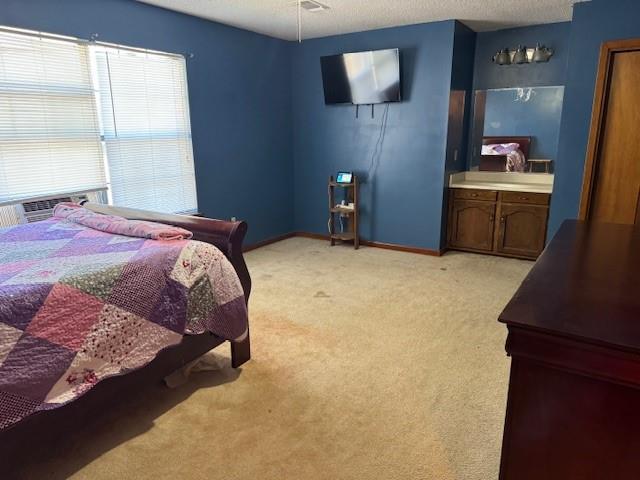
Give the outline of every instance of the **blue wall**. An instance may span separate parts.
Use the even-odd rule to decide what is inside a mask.
[[[640,3],[636,0],[594,0],[590,2],[575,4],[570,40],[570,54],[559,145],[559,161],[556,167],[554,194],[552,200],[549,234],[555,233],[564,219],[577,217],[579,206],[583,175],[597,71],[600,46],[605,41],[640,37]]]
[[[566,85],[550,223],[551,235],[565,218],[577,217],[600,43],[607,40],[640,37],[640,3],[634,0],[595,0],[575,5],[573,22],[480,33],[473,37],[454,21],[393,28],[311,40],[299,45],[127,0],[1,0],[0,24],[88,38],[97,32],[104,41],[180,53],[194,53],[196,58],[188,61],[188,70],[193,136],[200,209],[207,216],[226,218],[234,215],[250,222],[249,243],[294,230],[326,232],[326,178],[340,169],[354,169],[365,181],[362,190],[363,215],[362,234],[367,239],[437,249],[440,243],[445,171],[459,169],[458,162],[446,163],[450,88],[456,89],[456,78],[468,79],[467,74],[458,74],[475,43],[474,90],[520,86]],[[404,102],[389,105],[384,133],[382,127],[386,106],[376,106],[376,117],[372,120],[366,108],[356,120],[354,107],[324,105],[318,57],[332,53],[392,47],[402,48]],[[555,55],[548,64],[498,67],[490,59],[500,48],[522,44],[533,46],[538,40],[555,48]],[[293,171],[294,183],[280,181]]]
[[[0,0],[0,24],[84,38],[89,38],[94,32],[103,41],[178,53],[194,53],[196,58],[188,61],[188,77],[199,207],[206,216],[217,218],[238,217],[249,221],[248,243],[290,232],[293,228],[293,189],[290,182],[283,182],[283,172],[292,172],[291,137],[290,55],[291,43],[128,0]]]
[[[561,85],[565,85],[567,61],[569,56],[569,38],[571,27],[571,22],[558,23],[478,33],[476,42],[474,84],[475,90],[515,87]],[[493,63],[492,58],[498,51],[504,48],[515,48],[519,45],[524,45],[530,48],[535,48],[537,41],[554,49],[554,54],[548,63],[500,66]]]
[[[443,204],[443,184],[455,21],[442,22],[387,29],[309,40],[293,49],[293,95],[295,207],[295,226],[297,230],[321,233],[327,233],[327,178],[339,170],[354,170],[363,181],[361,192],[361,234],[365,239],[436,249],[440,247],[441,219]],[[375,106],[375,118],[371,119],[370,108],[362,107],[358,119],[353,106],[324,106],[320,66],[320,56],[352,51],[401,48],[403,102]]]

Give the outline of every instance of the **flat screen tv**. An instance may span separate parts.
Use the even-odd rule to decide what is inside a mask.
[[[375,104],[389,102],[397,102],[401,101],[400,76],[400,58],[398,49],[383,50],[351,53],[321,57],[321,65],[325,100],[325,104]]]

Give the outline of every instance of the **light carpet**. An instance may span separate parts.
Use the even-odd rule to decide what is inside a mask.
[[[357,251],[347,246],[329,247],[326,242],[295,237],[246,254],[254,282],[250,306],[253,359],[239,371],[231,370],[225,357],[221,370],[194,374],[188,383],[174,390],[157,385],[124,398],[108,412],[96,413],[96,421],[72,439],[61,439],[64,451],[29,467],[24,478],[127,479],[304,479],[387,479],[488,480],[497,478],[509,366],[504,350],[506,328],[496,318],[533,264],[526,261],[452,252],[438,258],[365,247]],[[218,348],[228,358],[227,346]]]

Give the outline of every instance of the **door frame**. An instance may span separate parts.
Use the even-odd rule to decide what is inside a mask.
[[[611,80],[613,59],[615,54],[625,52],[640,51],[640,38],[625,40],[619,40],[604,42],[601,46],[598,69],[587,151],[585,163],[578,220],[588,220],[590,216],[590,210],[597,182],[599,156],[605,126],[604,121],[609,99],[607,95]]]

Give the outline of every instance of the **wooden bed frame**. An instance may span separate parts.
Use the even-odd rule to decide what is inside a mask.
[[[186,335],[180,344],[165,349],[151,362],[143,368],[124,375],[105,379],[80,398],[56,409],[34,413],[18,423],[0,431],[0,477],[7,473],[5,466],[12,467],[32,460],[39,450],[44,450],[80,427],[102,408],[109,408],[109,404],[127,392],[148,384],[162,381],[166,376],[225,342],[225,340],[209,333],[197,335]],[[200,217],[156,213],[134,209],[113,207],[104,205],[85,203],[84,207],[98,213],[116,215],[130,219],[150,221],[178,226],[193,232],[194,239],[212,244],[221,250],[233,265],[243,287],[245,299],[248,303],[251,290],[251,279],[242,252],[242,244],[248,228],[246,222],[231,222]],[[250,338],[248,333],[242,342],[231,342],[232,367],[236,369],[250,359]]]
[[[483,137],[482,141],[482,145],[500,144],[509,143],[518,143],[525,158],[528,162],[532,137],[528,136],[495,136],[493,137]],[[482,171],[492,171],[505,172],[507,159],[506,155],[480,155],[480,165],[479,169]]]

